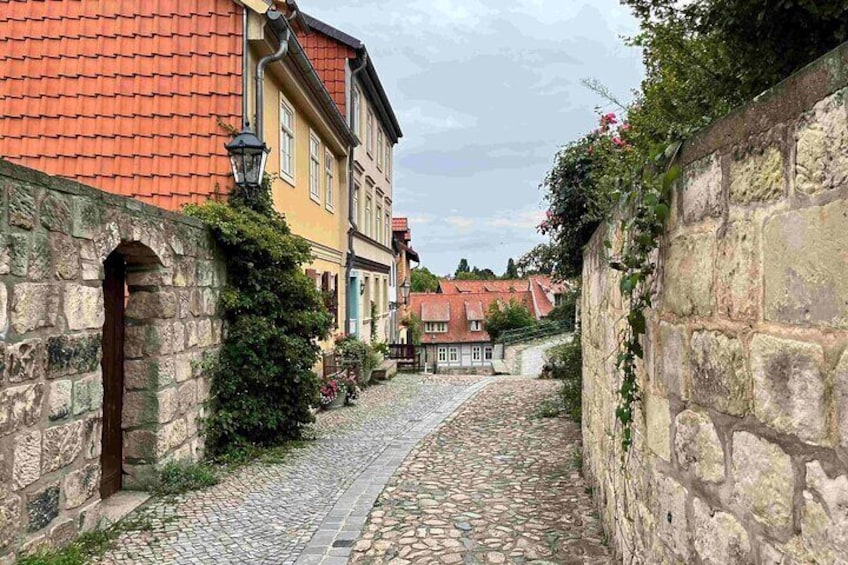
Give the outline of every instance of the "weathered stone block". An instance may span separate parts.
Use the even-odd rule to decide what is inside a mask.
[[[151,424],[156,424],[159,420],[159,400],[156,393],[149,391],[134,391],[125,393],[122,414],[122,428],[131,428]]]
[[[48,280],[52,278],[52,254],[50,246],[46,237],[40,234],[34,235],[31,239],[30,254],[28,261],[27,276],[29,280],[40,282]]]
[[[715,260],[715,239],[713,233],[704,233],[678,237],[670,242],[664,269],[664,307],[677,315],[686,316],[696,315],[705,317],[712,312],[712,299],[713,291],[712,276]]]
[[[716,483],[723,482],[725,478],[725,462],[723,448],[715,428],[708,414],[691,410],[686,410],[677,415],[675,422],[676,431],[675,436],[675,451],[680,468],[691,470],[701,481]]]
[[[778,446],[747,432],[735,432],[733,436],[732,458],[733,496],[735,502],[752,514],[756,520],[765,525],[777,528],[784,528],[791,525],[794,493],[794,473],[790,457]]]
[[[36,196],[38,192],[37,188],[27,185],[23,185],[11,184],[9,190],[8,219],[10,226],[31,230],[35,225],[37,221]]]
[[[35,430],[28,432],[15,435],[12,477],[14,490],[19,490],[24,488],[38,480],[41,476],[42,435],[40,431]]]
[[[709,217],[720,217],[724,208],[722,200],[722,173],[719,155],[713,154],[698,161],[684,169],[683,188],[680,195],[684,223],[691,223]]]
[[[848,125],[845,118],[845,91],[843,90],[819,102],[800,124],[796,137],[796,190],[801,193],[811,195],[846,186],[848,179]]]
[[[772,201],[786,195],[786,181],[783,174],[783,161],[779,148],[771,146],[764,149],[750,152],[732,160],[730,168],[730,203],[744,206],[754,203]]]
[[[157,431],[158,441],[158,450],[161,455],[183,444],[188,439],[186,420],[183,418],[179,418],[171,422],[164,425]]]
[[[72,407],[72,382],[69,380],[59,380],[51,383],[48,398],[48,419],[52,422],[62,420],[71,415]]]
[[[102,443],[102,413],[99,412],[88,417],[82,421],[82,433],[83,455],[86,460],[100,458]]]
[[[7,345],[5,359],[5,367],[9,382],[18,383],[38,379],[44,376],[46,367],[46,352],[42,341],[38,339],[33,339]]]
[[[16,495],[0,502],[0,549],[7,548],[17,535],[22,521],[21,514],[21,501]]]
[[[100,207],[90,199],[86,197],[74,197],[72,201],[72,235],[76,237],[88,239],[93,239],[97,233],[102,230],[102,212]]]
[[[695,497],[693,504],[693,522],[694,544],[695,550],[704,565],[744,565],[753,562],[750,555],[750,545],[747,533],[739,523],[731,514],[711,509],[709,505]]]
[[[822,368],[824,362],[822,349],[819,345],[775,338],[770,336],[758,334],[751,340],[751,368],[753,376],[754,415],[761,421],[778,431],[792,434],[809,443],[820,445],[828,443],[826,424],[828,408],[825,399],[825,379]]]
[[[737,221],[729,224],[718,241],[716,265],[716,292],[718,313],[736,320],[756,320],[759,314],[761,279],[759,251],[759,237],[754,223],[750,221]]]
[[[75,240],[72,238],[63,234],[54,233],[49,235],[49,243],[54,265],[54,273],[57,278],[64,280],[72,280],[77,279],[80,275],[80,261],[79,254]]]
[[[78,284],[66,284],[64,298],[64,312],[69,330],[77,330],[102,328],[105,315],[103,294],[100,286],[89,286]]]
[[[848,216],[848,201],[842,200],[823,206],[795,210],[773,216],[765,225],[763,239],[765,299],[765,320],[785,323],[848,328],[848,279],[845,275],[845,262],[834,258],[848,257],[848,232],[845,228],[845,220]]]
[[[197,322],[198,341],[198,345],[202,347],[208,347],[214,344],[214,339],[211,322],[209,319],[204,319]]]
[[[647,395],[645,398],[645,405],[644,409],[646,421],[646,446],[659,457],[667,461],[670,460],[670,414],[669,403],[667,399],[653,395]]]
[[[59,500],[60,490],[58,485],[53,485],[32,494],[28,495],[26,507],[28,518],[28,523],[27,530],[30,532],[35,532],[47,526],[59,513]]]
[[[693,334],[690,341],[690,351],[689,355],[692,381],[692,399],[702,405],[731,415],[742,416],[748,411],[750,400],[751,378],[747,368],[743,345],[738,339],[713,331],[698,331]]]
[[[130,360],[125,362],[125,386],[127,390],[155,390],[169,385],[173,383],[175,379],[175,360],[170,357],[161,357],[153,359]]]
[[[202,293],[202,314],[206,316],[213,316],[217,313],[219,298],[219,294],[217,290],[213,289],[204,289]]]
[[[185,324],[181,322],[174,322],[172,328],[173,344],[172,349],[175,354],[185,350],[186,339]]]
[[[173,279],[172,270],[158,265],[152,268],[148,266],[140,267],[128,271],[126,275],[126,282],[133,292],[137,290],[145,290],[158,289],[158,287],[168,287],[173,285]]]
[[[82,423],[78,421],[50,428],[45,431],[43,436],[42,469],[44,473],[49,473],[68,465],[74,461],[81,452],[82,448]]]
[[[841,437],[841,446],[848,446],[848,349],[842,355],[835,371],[835,390],[837,402],[837,424]]]
[[[168,325],[157,326],[145,324],[145,325],[127,327],[125,333],[124,353],[126,358],[131,359],[171,354],[173,345],[172,328]]]
[[[41,210],[41,225],[49,231],[68,233],[71,231],[71,211],[69,201],[63,196],[55,193],[49,192],[42,203]]]
[[[49,378],[91,372],[97,370],[100,365],[101,355],[101,343],[102,339],[99,333],[85,334],[64,335],[48,338],[47,343],[47,372]]]
[[[83,504],[84,502],[97,494],[100,486],[101,470],[99,463],[91,463],[69,474],[64,481],[65,507],[69,509],[75,508]]]
[[[81,378],[74,382],[73,391],[73,411],[75,416],[90,411],[99,410],[103,403],[103,385],[101,373],[99,371]]]
[[[76,538],[77,534],[76,520],[72,519],[69,519],[59,523],[50,529],[49,538],[51,546],[55,548],[63,548],[69,545]]]
[[[202,287],[213,286],[216,281],[216,267],[215,262],[203,260],[196,260],[196,285]]]
[[[140,320],[145,319],[162,319],[171,318],[175,316],[177,312],[177,305],[175,293],[163,291],[158,292],[136,291],[131,294],[127,305],[126,314],[127,317]]]
[[[157,432],[151,429],[136,429],[125,433],[124,439],[123,452],[126,461],[135,465],[155,463],[160,456],[164,455],[166,451],[159,452],[159,446]]]
[[[186,342],[186,348],[190,348],[196,346],[198,342],[197,323],[192,320],[185,322]]]
[[[689,371],[688,348],[686,341],[686,330],[685,326],[670,324],[666,322],[659,322],[659,340],[657,356],[658,360],[656,370],[657,380],[663,384],[665,390],[669,393],[685,400],[689,397],[688,375]]]
[[[675,480],[658,472],[654,471],[656,479],[653,506],[654,510],[653,515],[655,522],[657,534],[667,547],[685,562],[689,562],[690,550],[689,543],[691,538],[686,511],[687,490]]]
[[[848,494],[848,475],[842,474],[831,479],[817,460],[806,464],[806,488],[803,494],[804,500],[801,516],[801,530],[806,546],[815,548],[822,558],[819,562],[836,562],[837,556],[848,556]]]
[[[43,283],[19,283],[13,287],[11,318],[12,329],[20,335],[32,330],[55,325],[58,308],[58,290],[54,285]]]
[[[44,392],[44,384],[38,383],[8,388],[0,392],[0,436],[6,435],[26,426],[32,426],[40,419]]]
[[[191,354],[183,354],[174,357],[175,377],[176,382],[183,382],[188,380],[193,377],[192,364],[192,358]]]

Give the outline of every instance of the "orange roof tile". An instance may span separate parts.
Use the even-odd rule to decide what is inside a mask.
[[[297,36],[314,67],[342,114],[346,116],[346,68],[347,60],[356,56],[354,50],[321,33],[313,32],[305,32],[298,31]]]
[[[511,280],[455,280],[441,279],[439,282],[439,288],[438,292],[444,294],[471,293],[494,292],[528,292],[530,289],[530,284],[528,280],[521,279]]]
[[[0,47],[0,154],[12,161],[171,209],[212,197],[218,187],[228,187],[231,172],[223,146],[230,136],[217,125],[218,120],[238,126],[241,120],[241,8],[230,0],[147,0],[143,2],[81,2],[66,0],[35,2],[12,0],[0,12],[0,35],[6,39]]]

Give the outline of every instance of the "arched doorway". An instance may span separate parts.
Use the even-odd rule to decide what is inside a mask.
[[[122,435],[122,416],[124,385],[124,313],[126,301],[126,257],[117,249],[111,253],[104,262],[104,275],[103,288],[105,315],[102,339],[102,349],[103,407],[100,496],[103,500],[121,489],[122,483],[123,440]]]

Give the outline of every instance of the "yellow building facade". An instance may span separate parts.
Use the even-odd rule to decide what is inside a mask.
[[[263,141],[271,148],[265,170],[273,177],[272,194],[275,208],[284,215],[293,232],[309,242],[314,259],[306,268],[306,273],[313,278],[336,322],[334,335],[342,334],[347,303],[344,283],[347,257],[349,200],[348,181],[348,154],[357,141],[309,62],[294,33],[285,34],[282,30],[289,24],[283,22],[274,29],[256,14],[249,26],[250,60],[248,64],[249,86],[254,86],[257,61],[278,49],[280,38],[287,39],[288,46],[284,58],[267,65],[262,91],[263,123]],[[253,88],[249,88],[248,104],[253,115],[257,106],[256,95]],[[325,350],[331,346],[332,339],[325,344]]]

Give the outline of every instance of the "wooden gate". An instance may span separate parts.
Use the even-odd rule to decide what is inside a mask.
[[[116,251],[110,255],[104,263],[105,275],[103,286],[105,313],[102,341],[102,373],[104,394],[103,408],[100,494],[103,499],[120,490],[122,485],[122,406],[124,382],[124,318],[125,296],[125,257]]]

